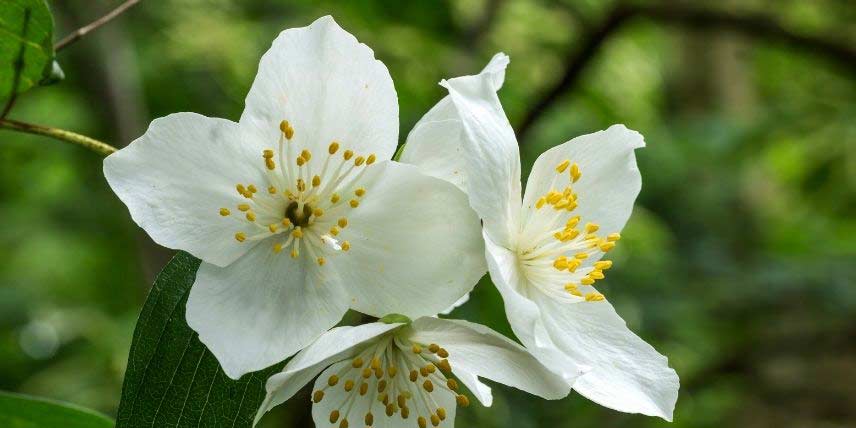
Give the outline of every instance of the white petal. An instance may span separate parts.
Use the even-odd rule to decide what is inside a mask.
[[[397,145],[398,131],[398,104],[393,82],[385,65],[374,58],[373,51],[344,30],[328,15],[317,20],[307,27],[284,30],[261,59],[257,76],[246,99],[246,108],[240,120],[241,126],[251,130],[262,140],[274,146],[280,137],[279,125],[282,120],[288,120],[295,131],[294,140],[299,146],[321,154],[333,140],[360,154],[375,153],[379,159],[390,159]]]
[[[492,281],[500,292],[504,302],[506,315],[510,325],[516,336],[539,361],[564,378],[568,384],[572,384],[581,374],[589,369],[587,366],[581,365],[558,349],[548,334],[541,319],[541,311],[537,304],[528,297],[528,287],[526,278],[520,270],[516,256],[511,250],[498,246],[485,232],[486,256]]]
[[[642,135],[621,125],[614,125],[606,130],[578,137],[544,152],[535,163],[529,177],[524,203],[524,208],[531,212],[536,200],[551,189],[557,176],[555,168],[566,159],[578,164],[582,173],[581,177],[573,187],[578,196],[578,206],[573,213],[581,216],[582,224],[593,222],[600,226],[599,236],[621,231],[631,213],[634,201],[641,188],[641,177],[636,164],[634,149],[644,147],[644,141]],[[560,179],[563,186],[568,182],[567,173]]]
[[[448,308],[440,312],[439,314],[446,315],[448,315],[457,308],[463,305],[469,301],[470,299],[470,293],[467,293],[455,302]]]
[[[289,399],[306,384],[332,363],[350,358],[357,354],[357,347],[385,333],[401,326],[398,322],[389,324],[376,322],[353,327],[347,326],[334,328],[324,334],[315,341],[292,358],[282,371],[270,377],[266,384],[267,395],[256,416],[256,423],[267,411]]]
[[[418,166],[423,173],[449,181],[458,186],[461,190],[466,191],[466,163],[463,157],[463,146],[466,136],[456,108],[452,102],[450,96],[446,96],[424,115],[409,134],[400,161]],[[501,87],[505,77],[505,68],[508,63],[508,56],[498,52],[480,74],[484,75],[491,80],[495,91]]]
[[[491,67],[494,71],[474,76],[460,77],[441,82],[448,90],[462,123],[466,137],[463,153],[466,164],[466,185],[471,205],[484,221],[484,226],[498,243],[510,246],[518,229],[521,197],[520,160],[516,138],[496,93],[498,79],[494,73],[508,63],[503,61]]]
[[[412,323],[413,335],[409,340],[424,343],[437,343],[449,352],[449,361],[455,373],[465,373],[490,379],[506,385],[512,386],[547,399],[559,399],[570,393],[570,386],[565,380],[540,363],[521,346],[487,327],[465,321],[424,317]],[[490,405],[490,401],[482,404]]]
[[[199,335],[201,340],[217,358],[227,375],[235,379],[246,373],[264,368],[293,355],[338,322],[348,307],[347,293],[338,281],[330,281],[330,276],[306,258],[295,260],[282,253],[274,253],[268,243],[262,243],[226,268],[203,263],[198,272],[187,303],[187,322]]]
[[[616,410],[661,417],[671,421],[679,387],[679,380],[675,371],[669,367],[667,359],[630,330],[607,301],[562,304],[545,297],[539,301],[547,328],[556,343],[564,352],[592,365],[592,370],[580,377],[574,385],[574,389],[584,396],[602,405]]]
[[[419,173],[414,166],[388,161],[371,166],[359,183],[368,190],[359,206],[348,213],[349,224],[339,235],[340,239],[349,241],[351,249],[330,261],[329,266],[340,274],[343,285],[351,294],[351,308],[364,313],[380,317],[390,313],[399,313],[414,318],[433,315],[447,308],[470,290],[486,271],[479,221],[475,213],[468,205],[466,195],[448,182]]]
[[[125,148],[107,157],[104,162],[104,174],[111,187],[127,206],[133,219],[159,244],[169,248],[184,250],[209,263],[226,266],[252,247],[238,243],[233,237],[246,223],[241,216],[233,215],[224,217],[219,214],[220,207],[236,211],[235,206],[243,201],[236,190],[236,183],[263,182],[262,165],[258,158],[261,149],[241,135],[237,124],[223,119],[213,119],[193,113],[177,113],[153,121],[145,134]]]

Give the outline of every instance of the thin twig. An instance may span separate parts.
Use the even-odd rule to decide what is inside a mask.
[[[76,30],[55,44],[54,49],[57,52],[80,39],[88,33],[107,23],[141,1],[142,0],[128,0],[115,9],[100,18],[89,24]]]
[[[108,144],[80,134],[65,130],[38,125],[12,120],[0,119],[0,129],[7,129],[32,134],[45,136],[82,146],[105,156],[106,156],[118,150],[116,148]]]
[[[545,91],[524,116],[517,128],[518,141],[522,144],[526,139],[533,126],[560,98],[577,84],[582,72],[596,55],[602,45],[606,40],[634,18],[645,18],[661,23],[677,25],[688,29],[709,28],[728,29],[753,38],[777,41],[824,57],[848,72],[856,74],[856,48],[836,40],[795,33],[787,29],[770,17],[763,15],[738,15],[732,13],[699,8],[679,3],[670,2],[666,4],[644,6],[638,5],[617,5],[599,25],[592,28],[583,36],[578,49],[570,51],[564,62],[562,77]]]
[[[4,108],[0,114],[0,119],[6,118],[17,100],[18,91],[20,86],[20,80],[24,65],[24,56],[26,52],[26,39],[29,23],[31,16],[31,9],[27,8],[24,13],[24,20],[22,26],[22,39],[19,54],[14,65],[15,67],[13,78],[13,81],[9,98]]]

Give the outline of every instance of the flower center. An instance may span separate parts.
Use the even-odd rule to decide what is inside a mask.
[[[339,241],[337,237],[348,225],[347,211],[357,209],[367,190],[357,184],[369,166],[375,163],[376,157],[373,153],[366,156],[357,155],[351,150],[340,151],[340,144],[335,141],[329,144],[326,156],[320,164],[308,149],[299,150],[294,140],[295,132],[287,120],[280,123],[280,138],[276,149],[264,149],[261,155],[266,173],[266,182],[258,184],[236,184],[237,193],[246,200],[235,206],[245,216],[246,226],[234,234],[237,242],[268,240],[274,253],[285,251],[296,260],[304,251],[320,265],[325,265],[327,255],[349,251],[351,245],[349,241]],[[219,209],[219,214],[224,217],[232,215],[232,211],[226,207]]]
[[[435,427],[447,418],[447,410],[438,403],[441,394],[452,399],[463,408],[469,406],[469,398],[459,392],[459,385],[452,375],[452,369],[448,359],[449,353],[439,345],[415,343],[390,333],[366,348],[341,369],[327,379],[327,386],[313,392],[313,403],[320,403],[332,388],[342,388],[345,392],[344,399],[335,405],[329,416],[330,423],[345,428],[349,427],[349,421],[355,408],[368,409],[365,414],[353,415],[371,427],[376,417],[399,417],[405,421],[413,416],[419,428],[425,428],[430,424]],[[354,405],[360,400],[368,400],[365,406]]]
[[[583,227],[578,227],[581,220],[580,216],[574,214],[579,202],[572,186],[583,176],[578,164],[565,160],[555,167],[556,174],[551,185],[551,190],[539,198],[521,234],[518,259],[529,282],[540,291],[562,302],[601,301],[605,297],[589,287],[604,277],[604,272],[612,266],[612,261],[600,259],[609,251],[613,249],[621,234],[613,233],[603,237],[598,235],[599,225],[587,222]],[[568,180],[561,190],[557,190],[560,182]]]

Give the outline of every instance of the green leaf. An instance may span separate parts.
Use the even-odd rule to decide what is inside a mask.
[[[113,421],[101,414],[94,411],[73,405],[40,398],[4,392],[0,392],[0,427],[7,428],[108,428],[113,427]]]
[[[1,0],[0,5],[0,99],[8,98],[13,92],[21,93],[35,86],[55,81],[55,78],[62,75],[58,65],[54,66],[53,31],[53,18],[44,0]]]
[[[185,307],[188,295],[200,264],[200,260],[180,251],[159,274],[145,304],[135,330],[118,412],[117,428],[144,427],[251,427],[256,412],[265,395],[264,385],[268,377],[281,368],[281,364],[259,372],[248,374],[236,381],[227,377],[214,357],[198,339],[198,335],[185,322]]]

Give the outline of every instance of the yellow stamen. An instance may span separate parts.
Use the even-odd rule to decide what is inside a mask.
[[[357,197],[361,197],[365,195],[366,191],[365,189],[361,187],[355,190],[355,194]]]
[[[312,180],[312,185],[313,187],[317,187],[320,186],[321,182],[321,180],[320,176],[316,175],[315,175]]]
[[[251,193],[255,193],[257,192],[257,188],[252,184],[251,184],[247,186],[247,191]]]
[[[318,390],[314,392],[313,397],[313,401],[314,403],[318,403],[323,400],[324,395],[324,391],[320,390]]]
[[[349,242],[350,241],[343,241],[341,245],[342,251],[347,251],[349,250],[351,246]]]
[[[264,151],[263,149],[263,158],[267,159],[272,158],[273,158],[274,154],[273,150],[269,149],[265,149]]]
[[[294,134],[294,130],[291,126],[287,120],[283,120],[280,124],[280,128],[281,132],[285,135],[286,139],[290,140],[292,139]]]
[[[340,200],[340,196],[338,194],[334,193],[331,197],[331,203],[335,204],[336,203]]]
[[[303,159],[305,158],[299,156],[298,158],[297,156],[296,163],[298,167],[302,166],[306,163],[306,159]]]
[[[564,173],[570,164],[570,162],[569,160],[565,160],[559,164],[556,168],[556,171],[559,173]]]
[[[615,242],[604,242],[599,245],[600,250],[605,253],[611,250],[616,246]]]
[[[266,158],[265,161],[266,168],[269,170],[274,170],[275,168],[275,162],[270,158]]]
[[[344,154],[343,152],[343,157],[346,161],[351,159],[352,158],[354,154],[352,150],[345,150]]]
[[[245,233],[241,232],[239,232],[235,234],[235,239],[240,242],[244,242],[246,238],[246,237]]]
[[[333,225],[329,231],[329,233],[333,236],[338,236],[339,232],[339,228]]]
[[[601,271],[606,270],[607,270],[612,267],[613,263],[611,260],[602,260],[604,261],[599,261],[594,264],[594,268]]]
[[[596,270],[594,270],[589,273],[589,275],[590,277],[597,280],[604,279],[605,277],[602,271]]]
[[[599,230],[599,225],[592,223],[587,223],[585,226],[585,232],[589,234],[594,233],[598,230]]]
[[[331,155],[335,154],[338,151],[339,147],[339,143],[335,141],[334,141],[329,145],[328,149],[328,153]]]
[[[586,285],[590,285],[594,284],[595,280],[592,278],[588,276],[584,277],[580,280],[581,284]]]
[[[313,215],[316,217],[320,217],[323,215],[324,211],[320,208],[315,208],[313,211]]]
[[[295,248],[294,250],[293,248],[290,254],[291,258],[297,258],[299,255],[299,251]]]
[[[300,226],[297,226],[292,232],[292,237],[297,238],[302,238],[303,236],[303,232]]]
[[[581,172],[577,163],[575,163],[571,166],[570,171],[570,176],[571,178],[573,183],[575,183],[579,180],[581,176]]]
[[[362,156],[358,156],[355,160],[355,164],[356,166],[360,166],[365,162],[365,158]]]
[[[240,211],[245,212],[250,210],[250,206],[247,204],[239,204],[237,207]]]
[[[277,188],[273,186],[269,186],[268,191],[271,194],[276,194],[278,192]]]
[[[319,266],[323,266],[326,262],[325,258],[323,257],[318,257],[317,260],[317,262]]]
[[[271,233],[276,233],[276,232],[278,229],[278,225],[274,223],[270,224],[269,224],[268,228]]]
[[[282,244],[278,243],[276,243],[275,245],[274,243],[273,249],[274,253],[279,253],[281,252],[283,248]]]
[[[542,197],[538,199],[535,205],[537,210],[541,208],[545,205],[547,201],[546,198]]]
[[[283,218],[281,222],[282,225],[287,228],[288,226],[289,228],[292,224],[289,218]]]
[[[340,415],[338,410],[335,410],[331,411],[329,418],[330,423],[336,423],[338,420]]]
[[[585,300],[591,302],[597,301],[601,301],[605,299],[604,296],[600,293],[594,292],[590,292],[585,295]]]
[[[359,206],[359,201],[354,199],[351,199],[349,203],[352,208],[355,208]]]
[[[251,222],[254,222],[256,219],[256,215],[252,211],[248,211],[246,214],[246,219]]]
[[[300,157],[304,158],[306,162],[309,162],[310,161],[312,156],[310,151],[306,149],[305,149],[301,151]]]
[[[621,237],[620,233],[612,233],[607,236],[607,240],[611,242],[613,242],[618,241]]]
[[[230,214],[230,210],[226,208],[222,208],[219,210],[219,214],[222,216],[229,216]]]
[[[348,223],[348,219],[343,217],[339,219],[337,223],[340,228],[344,228],[347,227]]]
[[[374,154],[370,154],[366,159],[366,165],[370,165],[373,164],[376,160],[376,155]]]

